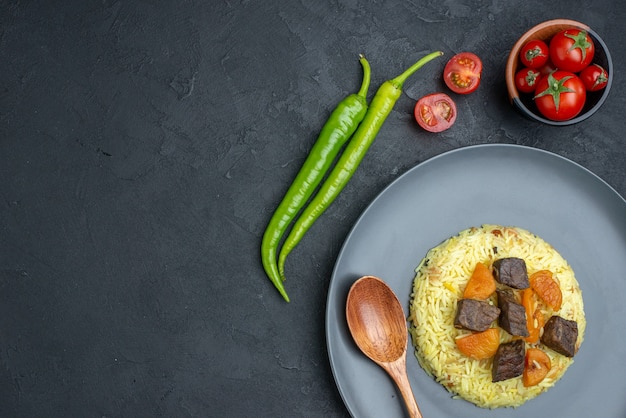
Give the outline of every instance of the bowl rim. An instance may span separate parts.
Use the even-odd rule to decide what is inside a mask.
[[[587,25],[577,21],[569,19],[552,19],[538,24],[526,31],[516,42],[510,50],[505,69],[506,73],[506,83],[510,102],[515,106],[526,116],[540,122],[551,125],[560,126],[571,125],[582,121],[593,115],[602,105],[608,96],[613,78],[613,65],[611,56],[607,46],[600,36],[592,29]],[[519,93],[515,85],[515,75],[513,70],[516,66],[518,58],[518,52],[523,45],[530,40],[535,39],[540,39],[534,36],[540,30],[552,27],[558,25],[575,27],[587,31],[594,41],[603,51],[606,57],[607,63],[608,80],[603,92],[596,104],[584,113],[565,121],[556,121],[548,119],[537,114],[527,107],[519,97]]]

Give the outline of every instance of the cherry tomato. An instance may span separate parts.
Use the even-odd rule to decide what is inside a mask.
[[[520,51],[520,60],[525,67],[536,69],[542,67],[547,63],[549,56],[549,47],[543,40],[531,40],[522,47]]]
[[[581,71],[579,75],[587,91],[596,91],[604,89],[606,87],[608,80],[608,74],[604,68],[597,64],[592,64]]]
[[[558,69],[557,68],[553,63],[552,63],[550,59],[548,59],[547,63],[540,68],[539,69],[540,72],[542,76],[548,75],[549,74]]]
[[[523,93],[529,93],[534,92],[537,84],[542,77],[542,75],[539,70],[531,68],[523,68],[516,73],[515,79],[515,83],[518,90]]]
[[[562,121],[571,119],[580,113],[584,105],[586,98],[586,92],[584,84],[578,76],[573,73],[561,70],[557,70],[540,80],[536,87],[534,99],[538,109],[546,118],[556,121]]]
[[[415,119],[422,128],[430,132],[441,132],[451,127],[455,122],[457,115],[456,103],[445,93],[435,93],[423,97],[418,100],[415,107],[414,112]]]
[[[587,32],[583,30],[575,28],[571,28],[557,33],[550,41],[549,52],[551,60],[558,69],[575,73],[579,72],[591,63],[594,57],[595,49],[593,41]]]
[[[470,52],[462,52],[452,57],[447,63],[444,69],[443,77],[447,86],[454,92],[460,94],[467,94],[476,90],[480,83],[482,68],[482,62],[478,56]]]

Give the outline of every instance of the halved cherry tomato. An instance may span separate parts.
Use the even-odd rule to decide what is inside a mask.
[[[515,83],[518,90],[523,93],[529,93],[534,92],[537,84],[542,76],[539,70],[531,68],[524,68],[516,73],[515,79]]]
[[[434,93],[420,98],[415,105],[414,112],[415,119],[422,128],[430,132],[441,132],[451,127],[455,122],[457,115],[457,111],[455,103],[449,96],[444,93]]]
[[[549,47],[544,41],[536,39],[527,42],[520,50],[520,61],[525,67],[537,69],[543,66],[547,63],[549,56]]]
[[[595,49],[593,41],[587,32],[583,30],[575,28],[560,31],[551,38],[549,47],[550,55],[550,59],[559,70],[568,71],[575,73],[579,72],[589,65],[590,65],[594,57]]]
[[[596,91],[601,90],[605,88],[608,82],[608,73],[604,68],[597,64],[592,64],[581,71],[579,75],[587,91]]]
[[[586,98],[586,91],[582,82],[578,76],[570,72],[558,70],[542,78],[537,85],[535,92],[534,100],[538,109],[542,115],[549,119],[556,121],[562,121],[571,119],[580,113],[583,108]]]
[[[476,90],[480,83],[482,68],[482,62],[478,56],[470,52],[462,52],[452,57],[447,63],[444,69],[443,77],[446,84],[453,92],[460,94],[467,94]]]

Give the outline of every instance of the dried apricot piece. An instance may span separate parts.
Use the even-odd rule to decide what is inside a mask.
[[[536,294],[532,288],[523,289],[521,296],[522,302],[526,312],[526,324],[529,336],[524,338],[525,341],[531,344],[539,342],[541,330],[545,324],[545,320],[541,311],[538,306]]]
[[[526,350],[524,371],[522,377],[522,382],[525,387],[534,386],[540,383],[547,375],[551,367],[551,362],[549,357],[545,352],[538,348],[531,347]]]
[[[490,328],[485,331],[470,334],[456,339],[457,346],[462,353],[468,357],[478,360],[490,358],[495,354],[498,348],[500,340],[500,331],[496,328]]]
[[[481,262],[477,263],[473,272],[464,290],[463,298],[480,299],[485,299],[495,292],[496,288],[495,280],[491,271]]]
[[[550,307],[556,311],[560,309],[562,302],[562,293],[559,285],[553,277],[552,272],[548,270],[540,270],[531,275],[529,279],[530,285],[531,287],[544,302]]]

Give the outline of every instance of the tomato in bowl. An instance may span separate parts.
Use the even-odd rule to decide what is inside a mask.
[[[608,48],[598,34],[585,24],[573,20],[563,19],[555,19],[538,24],[522,35],[514,45],[509,54],[505,70],[506,84],[510,101],[522,114],[533,120],[551,125],[561,126],[574,124],[583,121],[595,113],[602,105],[608,96],[612,82],[613,74],[613,64]],[[566,38],[585,44],[584,40],[575,38],[582,38],[583,35],[578,36],[578,32],[585,32],[594,46],[591,64],[586,65],[598,65],[606,71],[607,78],[603,88],[593,91],[587,91],[582,108],[576,115],[563,120],[550,119],[551,114],[543,114],[538,107],[535,98],[540,92],[525,93],[519,90],[516,84],[516,74],[524,67],[520,59],[520,52],[530,41],[541,40],[550,46],[550,41],[558,34],[566,30],[571,31]],[[539,70],[544,78],[558,67],[550,60]],[[580,76],[582,72],[575,75]]]

